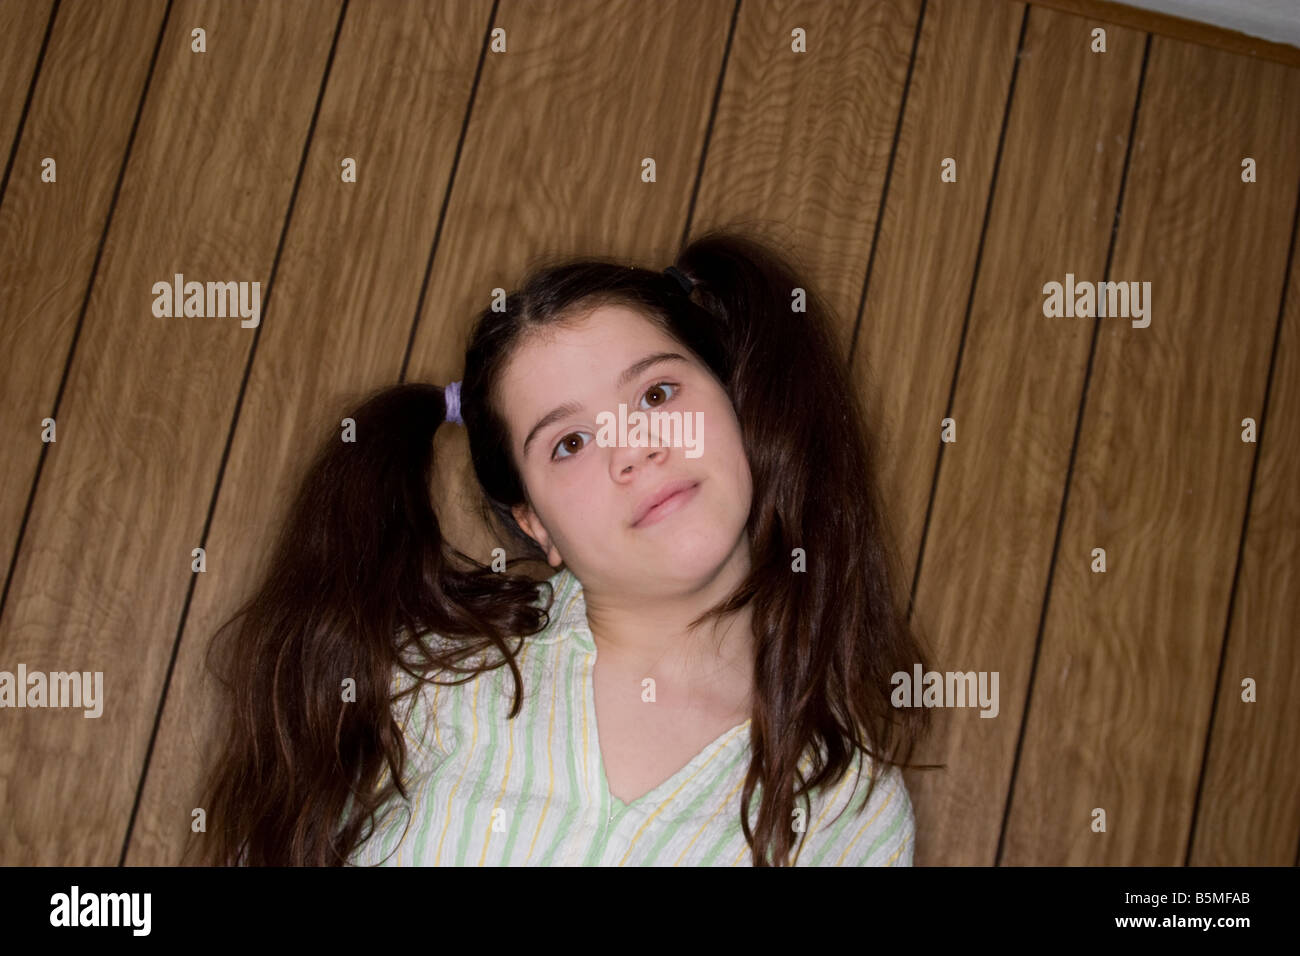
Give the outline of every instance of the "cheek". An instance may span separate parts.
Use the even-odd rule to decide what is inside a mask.
[[[738,422],[728,404],[712,419],[718,422],[713,438],[718,451],[717,469],[720,476],[728,486],[728,510],[747,515],[750,507],[752,492],[752,477]]]
[[[735,507],[743,522],[747,517],[751,507],[753,490],[751,474],[743,447],[738,441],[735,450],[735,460],[734,464],[736,479]]]
[[[553,480],[545,493],[545,513],[550,519],[546,526],[554,543],[563,551],[578,552],[591,549],[595,530],[621,519],[615,510],[616,502],[611,494],[596,494],[594,490],[609,482],[607,464],[598,460],[599,455],[589,455],[582,461],[575,460],[564,465],[557,465],[555,470],[562,473]]]

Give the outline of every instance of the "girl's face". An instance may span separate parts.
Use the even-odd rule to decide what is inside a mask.
[[[528,502],[513,509],[520,526],[542,546],[553,568],[563,563],[589,589],[624,594],[671,595],[701,587],[725,569],[743,572],[750,566],[746,525],[752,498],[751,475],[734,409],[725,390],[706,365],[642,314],[621,305],[604,305],[573,322],[539,331],[518,348],[504,371],[498,394],[508,422],[511,450],[525,486]],[[656,500],[679,487],[685,489],[655,510],[645,513]],[[653,412],[677,412],[671,432]],[[625,405],[626,434],[619,436],[620,404]],[[643,438],[633,426],[642,416],[647,421]]]

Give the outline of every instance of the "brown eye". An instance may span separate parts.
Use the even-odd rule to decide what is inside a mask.
[[[585,441],[581,440],[584,433],[575,432],[564,436],[556,445],[552,455],[552,459],[570,457],[578,451],[585,445]],[[565,451],[562,455],[561,450]]]
[[[665,389],[674,389],[678,386],[664,381],[653,385],[645,392],[643,397],[650,405],[655,406],[660,405],[667,401],[670,396]],[[660,396],[657,400],[655,396]]]

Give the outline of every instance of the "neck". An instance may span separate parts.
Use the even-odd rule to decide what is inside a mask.
[[[691,621],[729,596],[742,581],[750,568],[747,538],[743,538],[738,547],[713,577],[690,591],[653,597],[584,591],[588,620],[601,666],[687,688],[694,697],[712,689],[712,696],[724,696],[737,707],[746,708],[752,683],[755,644],[752,629],[752,611],[749,606],[690,628]]]

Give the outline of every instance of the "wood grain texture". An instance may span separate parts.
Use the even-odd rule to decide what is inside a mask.
[[[214,752],[215,684],[204,665],[212,634],[256,587],[277,528],[312,456],[323,442],[338,439],[341,420],[368,390],[397,381],[414,318],[421,307],[422,282],[455,162],[458,139],[492,5],[485,2],[436,6],[414,2],[350,5],[345,16],[276,275],[273,306],[265,315],[207,538],[209,570],[198,578],[181,637],[177,663],[126,862],[167,866],[180,858],[205,769]],[[344,183],[341,175],[345,157],[357,161],[357,182]]]
[[[999,718],[970,709],[936,709],[936,735],[915,759],[945,767],[906,774],[918,821],[917,864],[1294,864],[1300,840],[1296,513],[1300,284],[1291,249],[1300,185],[1300,70],[1110,23],[1106,55],[1089,52],[1091,18],[1008,0],[671,0],[517,0],[212,3],[63,0],[39,72],[36,64],[52,5],[0,3],[0,133],[15,134],[29,88],[34,90],[0,216],[0,545],[11,574],[0,610],[0,669],[104,671],[105,711],[0,710],[0,864],[177,863],[214,741],[214,685],[203,664],[213,632],[253,591],[307,461],[354,402],[383,384],[458,380],[474,315],[543,258],[591,253],[666,267],[684,235],[734,225],[781,245],[827,301],[880,444],[883,493],[933,668],[1000,673]],[[485,561],[498,541],[480,519],[463,429],[439,428],[431,495],[451,541]],[[198,280],[260,280],[262,327],[242,329],[237,318],[154,318],[152,284],[179,272]],[[1151,281],[1152,325],[1042,315],[1044,282],[1079,278]],[[36,426],[58,403],[58,443],[42,447]],[[59,157],[58,188],[32,174],[44,154]],[[1243,417],[1265,423],[1258,445],[1240,441]],[[491,28],[506,30],[508,53],[484,48]],[[1259,703],[1240,702],[1244,676],[1259,681]],[[1256,158],[1259,182],[1241,183],[1241,157]],[[208,53],[189,52],[193,27],[207,29]],[[958,442],[939,443],[939,421],[956,419]],[[358,182],[340,182],[342,158],[358,160]],[[806,29],[809,53],[790,52],[793,28]],[[1092,548],[1106,548],[1108,572],[1090,571]],[[1107,833],[1088,829],[1096,806],[1108,810]],[[191,572],[191,548],[206,548],[207,572]],[[958,182],[941,182],[941,161],[956,159]],[[641,182],[643,158],[655,158],[657,182]]]
[[[1153,40],[1110,279],[1151,281],[1150,326],[1136,329],[1123,319],[1101,319],[1059,547],[1021,760],[1007,827],[1004,863],[1180,865],[1185,857],[1256,446],[1241,440],[1242,418],[1260,416],[1300,177],[1300,113],[1282,107],[1300,98],[1300,72],[1163,38]],[[1242,158],[1252,156],[1267,174],[1256,184],[1242,183]],[[1089,570],[1094,548],[1106,549],[1106,573]],[[1106,810],[1106,832],[1090,829],[1094,807]],[[1293,779],[1298,756],[1293,749],[1285,763]],[[1259,798],[1244,801],[1243,810],[1262,808]],[[1294,830],[1280,836],[1294,852]]]
[[[879,208],[920,7],[916,0],[894,0],[866,5],[847,2],[743,5],[701,185],[693,232],[728,225],[758,233],[784,248],[832,309],[843,354],[847,357],[855,318],[859,309],[867,258]],[[791,33],[796,27],[805,30],[809,53],[791,53]]]
[[[1191,865],[1295,865],[1300,859],[1300,763],[1296,742],[1300,737],[1300,651],[1296,639],[1296,622],[1300,620],[1300,553],[1296,552],[1300,536],[1300,453],[1294,424],[1300,417],[1300,273],[1297,269],[1295,224],[1293,219],[1286,298],[1268,391],[1245,394],[1260,411],[1249,408],[1243,416],[1254,418],[1261,426],[1253,489],[1230,614],[1228,635],[1189,859]],[[1260,183],[1282,209],[1289,185],[1279,174]],[[1257,684],[1256,703],[1243,702],[1243,683],[1248,677]]]
[[[4,158],[8,162],[10,145],[14,143],[45,37],[49,29],[53,0],[37,0],[33,2],[18,0],[8,0],[0,4],[0,145],[5,149]]]
[[[880,431],[882,495],[890,506],[905,585],[910,589],[923,537],[926,516],[939,449],[937,426],[947,412],[981,240],[1010,82],[1027,7],[999,2],[927,4],[905,113],[898,136],[898,153],[852,357],[854,377],[874,427]],[[941,181],[944,160],[956,162],[956,182]]]
[[[42,455],[41,422],[47,417],[57,417],[60,389],[88,291],[165,8],[163,0],[101,2],[70,0],[61,4],[51,37],[0,211],[0,417],[0,511],[0,578],[6,577]],[[23,101],[31,76],[20,85],[7,78],[0,109]],[[42,182],[42,163],[47,157],[55,161],[56,183]],[[42,4],[8,3],[0,8],[11,16],[15,7],[35,12]],[[13,33],[0,32],[8,43],[23,32],[17,23]],[[38,49],[41,34],[28,30],[33,50]]]
[[[0,844],[8,864],[110,864],[118,862],[187,589],[192,584],[191,552],[199,543],[253,336],[236,318],[156,319],[152,285],[181,271],[196,280],[267,281],[312,113],[318,85],[302,79],[321,76],[338,9],[304,1],[239,5],[174,5],[71,368],[55,446],[47,456],[0,629],[3,660],[36,669],[104,672],[104,715],[86,720],[78,710],[9,710],[0,744],[0,777],[11,782],[0,805]],[[190,53],[190,29],[201,22],[208,34],[207,54]]]
[[[989,720],[975,708],[935,708],[936,736],[918,759],[947,765],[944,773],[916,772],[908,779],[925,811],[926,825],[918,824],[918,855],[933,863],[990,865],[994,862],[1065,482],[1091,333],[1088,321],[1048,320],[1042,315],[1043,284],[1068,272],[1100,276],[1105,263],[1144,47],[1143,35],[1114,30],[1105,57],[1090,53],[1086,25],[1075,18],[1033,8],[1026,25],[981,258],[971,281],[973,292],[951,404],[945,414],[955,421],[956,441],[941,448],[934,499],[917,583],[916,619],[935,645],[937,671],[999,673],[999,713]],[[927,421],[924,435],[937,442],[940,422]],[[1064,104],[1070,104],[1069,122],[1060,122]],[[956,311],[945,318],[958,325],[964,317]]]

